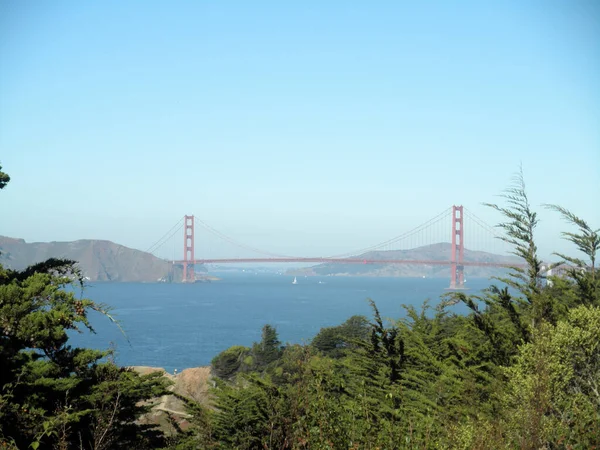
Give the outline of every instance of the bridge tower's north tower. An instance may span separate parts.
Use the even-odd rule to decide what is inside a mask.
[[[452,226],[451,245],[451,276],[450,289],[464,289],[464,231],[463,210],[463,206],[458,206],[454,205],[452,208],[452,217],[451,222]]]
[[[187,214],[184,219],[184,248],[183,271],[183,282],[195,282],[194,255],[194,250],[195,246],[194,239],[194,215],[188,216]]]

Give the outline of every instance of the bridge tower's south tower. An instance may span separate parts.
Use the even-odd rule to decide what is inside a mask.
[[[184,249],[183,272],[183,282],[195,282],[194,255],[194,250],[195,246],[194,241],[194,215],[188,216],[186,215],[184,219]]]
[[[450,289],[460,289],[464,288],[464,267],[463,263],[464,259],[464,231],[463,210],[463,206],[454,206],[452,208],[452,229],[451,260],[451,278]]]

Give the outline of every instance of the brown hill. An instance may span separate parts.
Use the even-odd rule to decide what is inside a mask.
[[[18,239],[0,236],[0,262],[4,267],[19,270],[52,257],[59,258],[65,258],[77,261],[85,276],[91,281],[146,282],[181,280],[181,269],[177,267],[173,268],[172,264],[149,253],[133,249],[105,240],[80,240],[68,242],[28,243],[22,239]]]
[[[318,265],[307,269],[295,270],[294,273],[321,275],[350,276],[370,276],[375,277],[379,276],[396,277],[450,277],[450,266],[427,265],[417,264],[412,265],[406,264],[344,264],[328,263]],[[449,261],[451,257],[451,243],[439,243],[407,250],[383,251],[368,252],[354,257],[358,260],[418,260]],[[465,249],[464,254],[464,260],[471,262],[480,262],[518,264],[522,262],[519,258],[515,257]],[[506,269],[498,268],[465,266],[465,278],[487,278],[494,275],[499,275],[506,272]]]

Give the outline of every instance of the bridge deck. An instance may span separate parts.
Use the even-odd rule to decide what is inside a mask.
[[[239,258],[211,259],[179,260],[171,261],[175,264],[181,264],[185,263],[192,264],[204,264],[255,263],[310,263],[323,264],[327,263],[348,264],[392,264],[415,265],[429,265],[448,266],[455,264],[465,266],[488,267],[502,267],[506,268],[513,267],[525,267],[525,264],[517,264],[490,262],[482,262],[464,261],[460,264],[449,260],[398,260],[376,259],[340,258],[331,258],[313,257],[299,258]]]

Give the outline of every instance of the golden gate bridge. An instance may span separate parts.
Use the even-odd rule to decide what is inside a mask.
[[[331,263],[342,264],[392,264],[438,266],[450,266],[450,289],[463,289],[465,280],[465,267],[482,267],[507,268],[523,265],[491,260],[490,248],[498,248],[490,242],[499,243],[501,237],[495,228],[487,224],[464,207],[454,205],[420,225],[398,236],[368,247],[337,255],[312,257],[303,257],[275,254],[258,249],[240,242],[220,232],[193,215],[186,215],[147,251],[154,253],[177,235],[183,228],[183,259],[169,259],[173,266],[182,266],[182,282],[192,282],[196,281],[195,266],[203,264],[260,263],[296,263],[319,264]],[[260,255],[252,257],[195,258],[196,230],[209,233],[221,240],[239,248]],[[447,259],[432,256],[428,259],[400,258],[391,258],[381,252],[393,250],[412,249],[443,242],[450,242],[450,251]],[[469,232],[481,251],[489,255],[489,259],[465,260],[465,242],[467,223]]]

